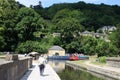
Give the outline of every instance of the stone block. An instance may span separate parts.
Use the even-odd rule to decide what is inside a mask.
[[[5,59],[9,61],[14,60],[12,61],[18,60],[18,55],[16,54],[7,54],[5,58]]]

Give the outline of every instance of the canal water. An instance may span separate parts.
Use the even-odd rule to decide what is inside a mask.
[[[78,69],[71,67],[67,65],[66,66],[66,61],[64,60],[49,60],[48,62],[58,74],[60,76],[61,80],[114,80],[116,79],[109,78],[105,76],[98,74],[86,71],[87,70]]]

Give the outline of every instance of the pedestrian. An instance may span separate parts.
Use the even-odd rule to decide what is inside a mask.
[[[43,76],[44,71],[45,67],[45,63],[46,61],[43,55],[42,54],[39,58],[39,62],[40,74],[41,75]]]
[[[25,55],[24,53],[25,57],[27,56],[26,52]]]
[[[40,64],[40,75],[43,76],[45,65],[46,64]]]

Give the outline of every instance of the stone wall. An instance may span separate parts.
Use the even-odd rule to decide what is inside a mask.
[[[14,61],[10,61],[6,63],[0,64],[0,80],[20,80],[20,79],[23,75],[28,69],[29,68],[32,66],[32,59],[30,58],[25,58],[23,59]]]
[[[100,77],[101,75],[101,79],[102,78],[105,80],[120,80],[120,74],[117,73],[113,71],[103,69],[99,67],[92,66],[88,65],[75,63],[73,62],[68,61],[66,62],[68,66],[73,67],[75,69],[86,70],[86,71],[91,73],[94,74],[92,73],[97,74],[95,76]],[[98,75],[99,75],[99,76],[98,76]]]
[[[107,58],[107,65],[112,66],[110,67],[115,67],[120,68],[120,56],[119,58],[115,57],[111,57]]]

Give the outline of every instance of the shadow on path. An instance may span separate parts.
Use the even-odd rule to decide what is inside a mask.
[[[22,78],[19,80],[27,80],[29,76],[35,67],[35,65],[31,65],[33,66],[28,70],[26,72]]]
[[[49,76],[49,74],[45,74],[45,64],[43,69],[42,67],[41,69],[41,65],[37,66],[39,67],[40,75],[40,76],[45,77],[45,76]]]
[[[40,76],[46,77],[44,76],[49,76],[49,74],[44,74]]]

